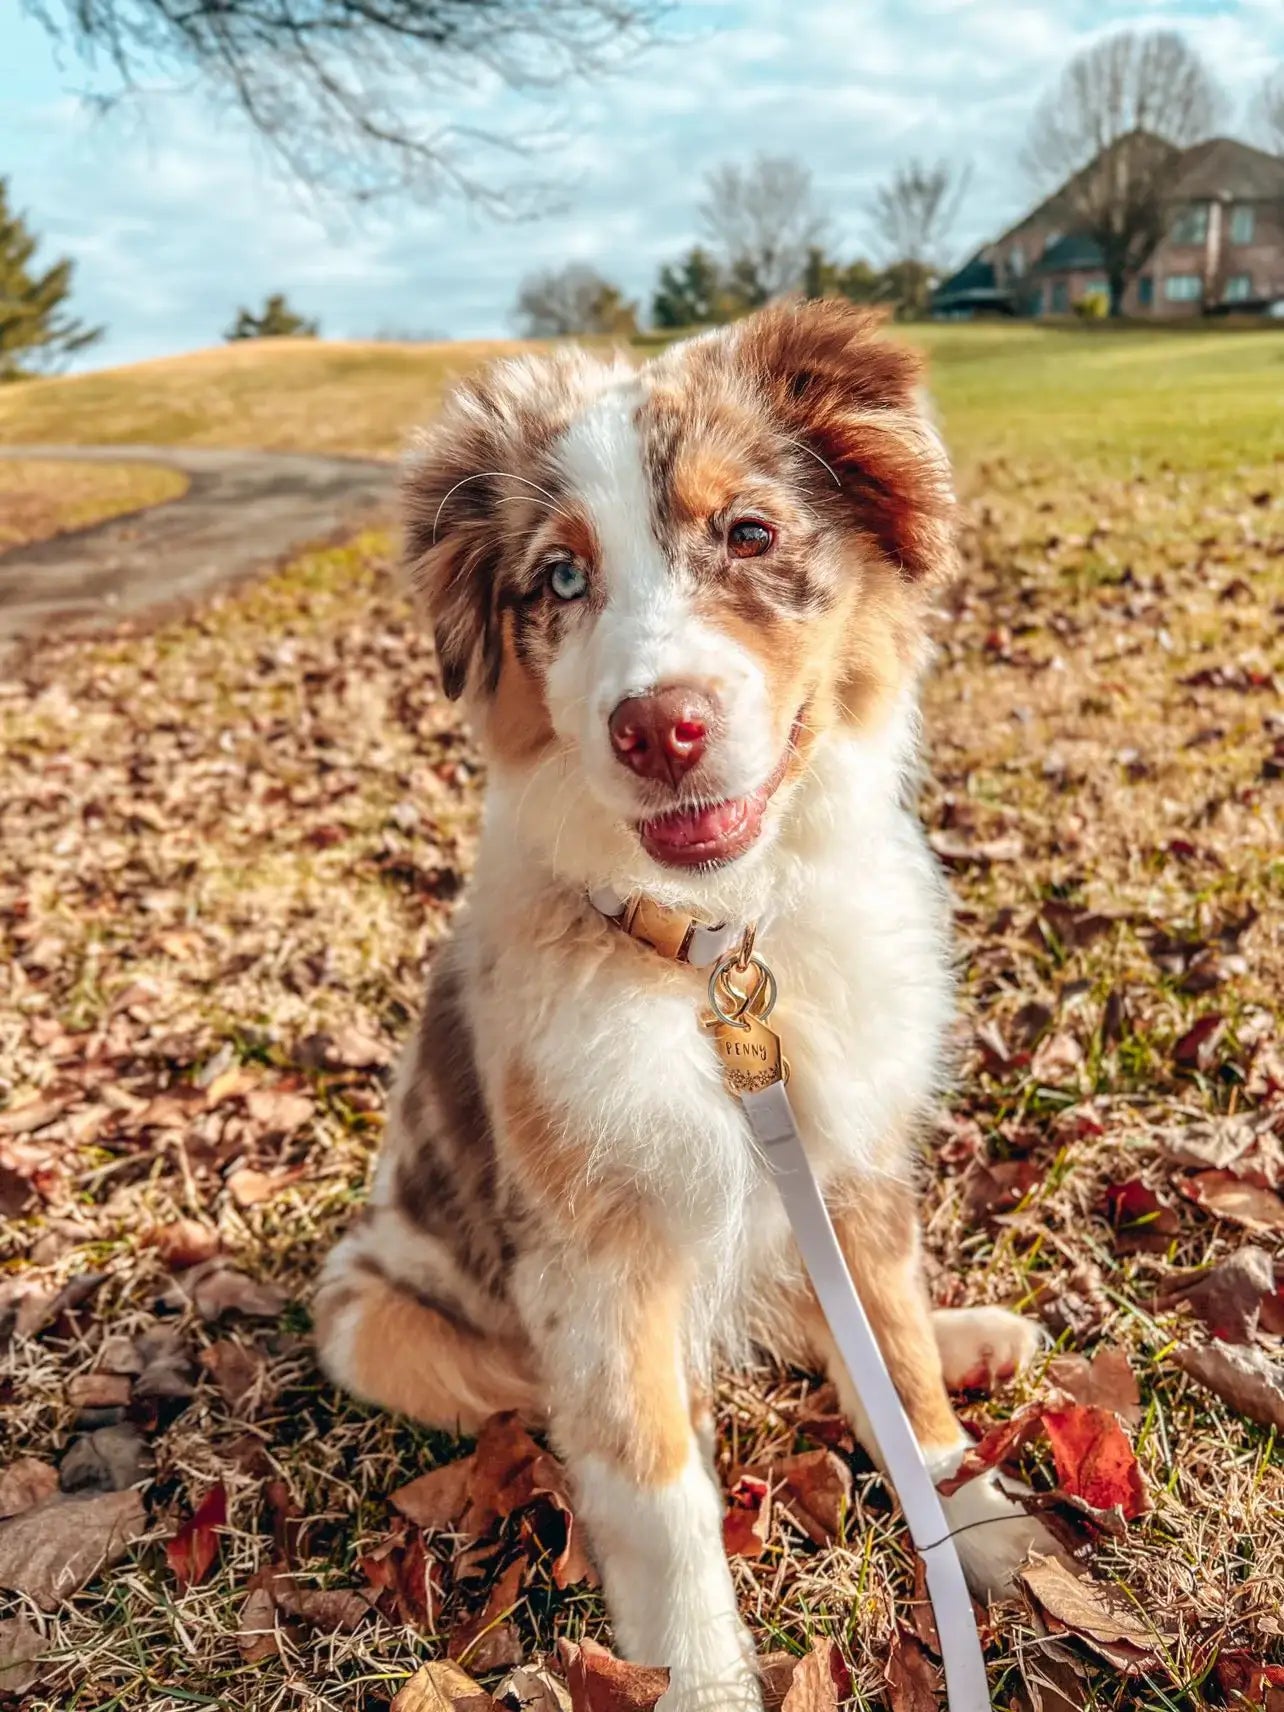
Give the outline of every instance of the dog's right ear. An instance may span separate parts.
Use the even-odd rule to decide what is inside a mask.
[[[401,498],[405,562],[415,596],[432,625],[445,694],[457,700],[473,677],[488,678],[497,670],[498,636],[497,601],[502,541],[496,518],[501,472],[505,467],[501,415],[491,407],[482,380],[466,382],[448,399],[438,423],[415,438],[402,468]]]

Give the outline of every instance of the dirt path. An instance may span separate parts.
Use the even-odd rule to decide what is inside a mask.
[[[183,604],[274,560],[305,541],[323,538],[387,506],[393,482],[392,465],[365,460],[262,452],[127,445],[83,447],[2,446],[0,458],[62,459],[80,462],[159,462],[179,469],[191,478],[187,492],[175,501],[0,556],[0,652],[37,631],[94,628],[152,608]]]

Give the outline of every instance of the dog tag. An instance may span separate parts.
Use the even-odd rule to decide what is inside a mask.
[[[708,1025],[710,1034],[719,1055],[727,1088],[734,1094],[759,1091],[789,1078],[789,1067],[782,1054],[780,1037],[759,1017],[746,1014],[737,1022],[711,1021]]]

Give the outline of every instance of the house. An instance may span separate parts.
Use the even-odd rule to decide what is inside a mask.
[[[1284,304],[1284,160],[1230,138],[1213,138],[1182,151],[1169,194],[1165,234],[1148,261],[1128,286],[1123,305],[1124,314],[1170,318],[1208,313],[1259,312]],[[940,284],[933,295],[932,314],[944,318],[968,318],[982,314],[1063,316],[1092,296],[1109,297],[1100,250],[1091,238],[1075,230],[1064,186]]]

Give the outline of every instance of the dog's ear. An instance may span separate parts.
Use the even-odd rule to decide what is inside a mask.
[[[488,679],[496,672],[498,648],[497,596],[502,540],[496,517],[499,498],[499,473],[505,466],[501,445],[502,418],[491,408],[484,380],[466,382],[447,400],[439,420],[414,441],[401,470],[401,504],[405,561],[414,594],[432,625],[445,694],[457,700],[475,672]]]
[[[955,569],[955,497],[947,455],[926,410],[920,358],[910,349],[882,335],[883,316],[840,300],[776,304],[738,324],[729,336],[736,366],[748,376],[788,435],[825,468],[815,470],[817,490],[911,582],[942,581]]]

